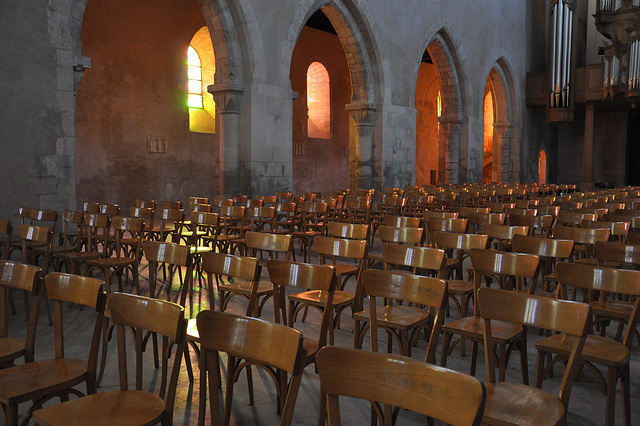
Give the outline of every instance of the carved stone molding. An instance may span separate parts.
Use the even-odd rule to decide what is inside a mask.
[[[376,109],[373,104],[365,103],[353,103],[345,106],[345,108],[349,113],[351,117],[355,122],[356,126],[373,126],[375,121],[376,115]]]
[[[511,124],[508,122],[495,122],[493,125],[494,129],[498,137],[504,137],[509,136],[510,132],[511,132],[512,128]]]
[[[241,98],[244,90],[243,86],[231,83],[223,83],[219,84],[209,85],[207,89],[210,94],[212,94],[215,101],[218,114],[239,114],[240,112]]]

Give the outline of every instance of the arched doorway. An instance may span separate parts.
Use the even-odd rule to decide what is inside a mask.
[[[337,32],[332,23],[322,10],[317,10],[307,21],[300,34],[291,58],[290,76],[292,89],[297,93],[297,97],[293,102],[293,158],[292,162],[293,190],[297,194],[307,191],[318,191],[324,193],[337,188],[347,188],[349,184],[349,116],[345,108],[351,98],[351,85],[348,62]]]
[[[458,61],[450,48],[451,43],[446,31],[442,30],[435,35],[424,51],[418,71],[415,96],[415,106],[417,111],[416,134],[416,184],[456,183],[466,180],[466,176],[461,176],[460,153],[460,132],[461,126],[463,90],[457,70]]]
[[[493,161],[494,129],[494,112],[495,108],[494,101],[494,97],[490,80],[488,80],[485,88],[485,92],[483,104],[483,140],[482,183],[488,183],[492,182]]]

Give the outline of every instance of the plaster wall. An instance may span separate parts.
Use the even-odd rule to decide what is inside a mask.
[[[83,54],[92,58],[92,68],[85,72],[77,93],[77,190],[78,204],[87,201],[119,203],[124,207],[134,205],[136,199],[185,200],[191,195],[214,197],[215,193],[215,148],[214,135],[190,132],[186,104],[186,51],[192,37],[205,23],[197,2],[193,0],[172,0],[160,2],[150,9],[146,1],[114,0],[107,2],[89,2],[85,12],[82,35]],[[166,152],[149,152],[148,137],[166,137]]]

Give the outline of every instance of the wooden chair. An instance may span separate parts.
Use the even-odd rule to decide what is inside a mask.
[[[574,260],[579,259],[584,259],[588,260],[594,258],[593,247],[597,241],[608,241],[610,236],[611,231],[607,228],[578,228],[567,226],[558,225],[554,227],[553,234],[553,239],[569,239],[573,240],[575,244],[574,249]]]
[[[369,235],[370,227],[365,224],[355,224],[329,221],[327,224],[327,236],[339,238],[361,240],[369,240]]]
[[[184,219],[184,210],[181,208],[171,208],[161,207],[155,211],[154,219],[160,223],[154,226],[148,233],[148,240],[157,241],[167,241],[170,235],[176,232],[180,232]],[[164,202],[163,200],[162,205],[177,205],[176,202]]]
[[[330,343],[333,344],[334,338],[334,328],[339,327],[341,314],[349,306],[354,313],[362,310],[362,302],[363,296],[361,276],[364,269],[367,256],[367,240],[355,240],[318,236],[316,240],[316,249],[318,253],[318,261],[320,265],[328,264],[334,271],[337,284],[330,305],[330,316],[329,333]],[[300,311],[309,307],[315,308],[324,314],[324,310],[327,306],[326,300],[328,296],[326,292],[320,289],[310,289],[310,290],[288,296],[290,306],[289,310],[291,325],[295,322]],[[351,277],[355,277],[355,287],[353,291],[345,291],[345,284]],[[351,264],[338,263],[337,259],[350,260]]]
[[[201,311],[197,317],[197,324],[200,335],[201,348],[200,359],[200,395],[206,395],[207,378],[209,381],[211,419],[206,423],[216,425],[221,424],[218,391],[220,385],[218,373],[219,369],[218,353],[223,352],[228,354],[227,380],[222,424],[228,425],[230,421],[234,385],[243,369],[257,366],[263,369],[275,382],[278,396],[278,411],[281,415],[280,425],[290,425],[301,380],[308,356],[305,349],[303,336],[300,332],[284,325],[276,324],[255,318],[214,311]],[[205,424],[205,404],[202,400],[199,413],[199,424]],[[287,373],[291,375],[291,380],[287,380]]]
[[[322,391],[326,396],[329,426],[340,426],[339,396],[353,397],[373,402],[380,425],[392,426],[394,418],[394,410],[388,409],[383,411],[383,407],[398,407],[420,413],[448,424],[471,425],[479,425],[482,417],[486,395],[483,384],[473,377],[399,355],[385,354],[332,346],[327,346],[319,352],[317,362]]]
[[[631,425],[630,410],[630,379],[629,375],[630,351],[634,333],[640,317],[640,271],[623,270],[580,264],[558,263],[559,285],[583,289],[587,294],[600,293],[601,297],[608,292],[635,297],[635,301],[626,309],[628,316],[621,315],[617,317],[627,322],[626,332],[621,342],[604,336],[588,335],[579,361],[594,372],[602,385],[603,393],[606,397],[606,425],[615,425],[615,404],[617,381],[621,381],[621,388],[624,425]],[[536,347],[541,353],[559,355],[544,371],[539,371],[536,380],[536,386],[540,386],[555,362],[566,360],[569,356],[570,341],[561,335],[553,335],[537,343]],[[592,312],[598,317],[606,299],[601,299],[590,302]],[[606,366],[606,378],[595,365]],[[610,321],[613,317],[600,317]]]
[[[153,229],[154,225],[154,220],[155,210],[150,208],[135,207],[131,207],[129,213],[129,217],[142,218],[144,221],[145,226],[143,240],[149,240],[150,238],[149,232]],[[127,240],[121,240],[121,244],[128,244]]]
[[[203,237],[205,241],[209,241],[218,252],[233,254],[230,251],[232,247],[231,241],[243,237],[242,233],[244,229],[246,216],[245,215],[245,208],[242,206],[228,206],[224,205],[219,208],[218,216],[219,220],[219,232],[214,235]]]
[[[33,208],[20,208],[21,224],[27,224],[50,229],[51,233],[55,235],[58,219],[58,212],[51,210],[44,210]],[[21,239],[12,239],[10,244],[9,259],[15,250],[22,250],[23,245]],[[32,241],[27,244],[30,250],[37,247],[41,248],[47,246],[43,241]]]
[[[627,238],[630,228],[631,222],[621,222],[617,221],[613,222],[605,221],[594,221],[584,220],[581,225],[582,228],[605,228],[610,230],[610,235],[609,239],[612,241],[622,242],[626,242]]]
[[[445,280],[411,274],[404,271],[367,269],[363,274],[364,294],[369,297],[369,309],[354,313],[354,346],[361,349],[365,333],[370,329],[371,349],[377,353],[378,343],[378,327],[387,333],[387,352],[392,354],[393,340],[397,342],[400,354],[411,356],[412,348],[417,342],[420,330],[425,327],[429,330],[428,339],[429,343],[425,361],[435,364],[435,352],[444,316],[444,308],[448,299]],[[376,307],[377,296],[386,301],[382,307]],[[396,303],[400,301],[418,305],[412,306]],[[442,266],[444,260],[444,252],[440,256]]]
[[[504,225],[506,217],[504,213],[488,213],[474,212],[468,214],[468,227],[470,233],[482,233],[482,227],[487,224],[495,224]]]
[[[31,362],[0,370],[0,402],[4,410],[6,425],[16,426],[18,422],[18,405],[27,401],[33,401],[33,406],[29,409],[24,424],[30,419],[33,412],[55,396],[65,400],[71,394],[82,396],[81,392],[73,387],[86,382],[87,394],[96,394],[96,376],[97,360],[103,316],[106,298],[102,281],[92,278],[55,272],[50,272],[45,279],[46,293],[54,303],[55,358]],[[88,307],[96,311],[96,319],[89,352],[88,360],[84,360],[65,357],[65,342],[63,332],[63,304],[72,303]]]
[[[491,212],[489,207],[472,207],[462,206],[458,208],[459,219],[460,218],[469,218],[469,215],[481,213],[479,214],[487,214]]]
[[[380,226],[379,228],[379,237],[382,244],[388,243],[412,245],[415,246],[422,245],[424,238],[424,228],[406,227]],[[371,268],[378,263],[382,263],[382,252],[374,253],[369,252],[368,255],[367,268]]]
[[[552,230],[554,220],[553,216],[549,215],[525,216],[527,215],[510,215],[508,218],[508,224],[512,226],[526,226],[528,229],[528,235],[532,236],[537,235],[544,237],[549,237]]]
[[[322,317],[317,338],[314,339],[305,334],[303,343],[306,353],[305,366],[314,363],[319,349],[326,345],[328,331],[331,324],[333,297],[337,282],[334,269],[327,265],[314,265],[303,263],[290,262],[284,260],[270,259],[267,263],[267,268],[274,292],[274,316],[275,322],[293,328],[294,324],[293,320],[294,302],[289,300],[289,309],[286,304],[285,288],[297,288],[309,291],[324,291]]]
[[[310,250],[316,236],[320,235],[324,235],[326,224],[327,203],[315,202],[303,202],[301,207],[300,220],[298,224],[298,231],[293,232],[294,241],[299,239],[299,254],[302,253],[304,262],[309,262],[310,256]]]
[[[444,232],[467,233],[468,219],[452,218],[431,218],[426,223],[428,242],[424,245],[434,246],[434,236],[436,232]]]
[[[572,226],[576,227],[581,226],[583,220],[597,221],[598,217],[596,214],[578,213],[562,211],[557,215],[557,225],[568,226]]]
[[[98,247],[96,235],[110,235],[110,221],[106,215],[94,213],[85,213],[83,223],[77,243],[74,251],[70,252],[55,253],[54,258],[58,266],[58,271],[62,270],[64,264],[68,272],[74,274],[85,275],[82,270],[86,261],[107,257],[108,242],[100,247]]]
[[[115,274],[118,278],[118,289],[121,293],[123,289],[122,276],[131,273],[132,283],[138,294],[141,293],[138,273],[144,227],[144,221],[140,218],[133,218],[118,216],[114,216],[111,222],[112,228],[114,230],[113,239],[113,247],[109,257],[85,260],[85,264],[87,268],[86,275],[90,277],[94,270],[100,271],[105,281],[107,294],[111,294],[111,279]],[[121,242],[126,237],[131,244],[126,245],[122,245]]]
[[[275,216],[273,224],[270,230],[271,233],[278,233],[291,234],[295,231],[296,219],[295,221],[296,213],[296,208],[297,204],[292,202],[279,202],[275,204]]]
[[[515,235],[528,235],[528,228],[525,226],[513,226],[507,225],[487,224],[484,228],[483,233],[487,235],[489,239],[489,246],[501,251],[511,251],[511,241]]]
[[[351,223],[370,224],[370,219],[372,203],[372,195],[364,195],[360,196],[356,195],[347,197],[344,220],[346,222]]]
[[[492,202],[491,202],[487,203],[487,205],[490,209],[492,213],[504,213],[507,208],[515,208],[515,203]]]
[[[219,218],[217,213],[205,212],[192,213],[190,222],[188,225],[188,229],[174,235],[174,242],[182,242],[189,247],[189,254],[192,266],[193,276],[198,278],[201,287],[203,287],[204,276],[204,272],[202,264],[202,256],[207,253],[214,251],[214,247],[211,246],[211,238],[215,238],[218,234],[219,230]]]
[[[53,238],[53,231],[47,227],[25,224],[19,224],[18,231],[21,245],[22,263],[26,264],[39,266],[42,271],[42,276],[46,275],[49,271],[50,261],[51,246]],[[30,311],[29,306],[29,294],[25,290],[24,297],[25,319],[29,320]],[[52,319],[48,300],[45,296],[45,304],[49,325],[52,325]],[[40,253],[35,251],[36,247],[42,249],[44,256],[40,262],[38,258]]]
[[[489,288],[480,288],[477,295],[477,303],[481,312],[487,374],[486,386],[487,395],[482,424],[528,424],[532,425],[553,424],[562,424],[566,423],[567,409],[573,383],[579,371],[579,360],[584,346],[589,323],[590,314],[588,306],[551,298]],[[498,330],[496,323],[516,324],[526,327],[533,327],[565,333],[555,336],[571,336],[570,340],[566,338],[569,358],[557,397],[541,389],[521,384],[505,383],[499,377],[497,382],[495,368],[503,369],[496,359],[495,350],[501,339],[497,336]],[[539,352],[537,358],[537,372],[541,371],[545,357],[544,353]]]
[[[34,361],[35,336],[40,302],[41,268],[33,265],[27,265],[6,260],[0,260],[0,369],[13,366],[14,361],[24,356],[25,363]],[[11,293],[17,290],[22,290],[30,293],[35,298],[28,319],[29,321],[25,337],[13,337],[9,335],[9,318]]]
[[[258,285],[260,280],[261,268],[258,258],[236,256],[222,253],[210,252],[203,255],[202,261],[204,270],[208,276],[208,288],[210,309],[215,309],[214,302],[213,282],[214,276],[220,279],[224,276],[228,277],[229,284],[221,288],[218,285],[219,299],[219,310],[224,311],[227,307],[229,301],[233,295],[241,295],[247,300],[248,304],[246,311],[246,316],[252,316],[259,317],[262,306],[258,304]],[[272,291],[268,293],[272,295]]]
[[[149,263],[149,293],[151,298],[157,298],[157,276],[159,267],[169,265],[170,274],[167,286],[167,299],[170,300],[170,293],[172,289],[173,274],[172,273],[174,267],[177,268],[186,267],[189,272],[191,268],[189,250],[188,246],[181,245],[174,243],[162,241],[147,241],[143,243],[143,249],[146,257]],[[188,283],[184,283],[179,297],[182,307],[185,303],[187,294]],[[190,273],[187,271],[187,280],[188,282]]]
[[[568,261],[572,256],[574,244],[573,240],[566,240],[546,238],[530,236],[515,235],[513,239],[513,252],[537,255],[540,259],[539,270],[535,277],[531,282],[528,291],[529,294],[535,294],[536,292],[542,295],[553,296],[550,292],[549,283],[554,280],[557,281],[554,277],[556,266],[559,261]],[[536,284],[542,279],[542,291],[538,291]]]
[[[109,298],[109,305],[113,321],[117,326],[118,341],[119,390],[102,392],[41,409],[33,413],[36,425],[92,424],[97,419],[106,419],[113,424],[172,424],[173,409],[182,355],[185,350],[185,336],[186,322],[184,318],[184,309],[177,304],[124,293],[114,293]],[[142,389],[142,353],[144,349],[143,338],[145,331],[162,335],[162,364],[158,394]],[[136,355],[135,367],[136,377],[135,390],[130,389],[127,366],[126,329],[134,330],[134,347]],[[172,345],[176,347],[175,353],[169,375],[170,354]]]
[[[503,252],[491,250],[471,249],[470,256],[474,273],[474,297],[476,297],[479,289],[484,278],[496,280],[501,288],[513,288],[517,290],[524,287],[523,281],[534,277],[538,267],[539,259],[534,255]],[[478,344],[483,342],[482,322],[477,303],[474,303],[474,315],[461,318],[442,325],[443,337],[441,365],[446,366],[447,357],[457,343],[464,344],[465,339],[472,340],[471,375],[475,375],[475,368]],[[509,355],[516,345],[519,344],[523,383],[528,385],[528,373],[526,343],[526,335],[523,331],[522,326],[502,321],[495,321],[491,324],[495,329],[495,338],[499,345],[498,357],[500,374],[499,380],[504,381],[507,361]],[[462,337],[450,345],[451,336],[455,334]]]
[[[448,294],[457,307],[461,317],[465,317],[467,315],[469,303],[473,298],[474,288],[473,282],[464,280],[463,271],[463,263],[469,256],[470,249],[486,249],[488,246],[488,236],[481,234],[472,234],[441,232],[435,232],[435,246],[439,248],[444,249],[447,254],[446,263],[447,272],[446,276],[448,285]]]

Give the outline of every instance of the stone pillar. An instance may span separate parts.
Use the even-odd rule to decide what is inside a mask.
[[[242,183],[248,180],[248,176],[242,176],[240,149],[240,108],[243,86],[224,84],[209,85],[208,92],[212,94],[216,105],[216,127],[219,135],[220,157],[220,169],[219,173],[220,181],[220,195],[247,194],[248,188]]]
[[[580,187],[580,191],[590,190],[594,188],[593,169],[593,143],[594,121],[594,102],[586,102],[584,138],[582,165],[582,173]]]
[[[374,126],[376,118],[376,109],[372,104],[362,102],[346,105],[346,109],[355,123],[355,134],[350,135],[349,154],[349,182],[350,188],[374,188],[374,166],[373,143]]]
[[[456,117],[439,117],[438,120],[440,125],[439,134],[439,142],[440,150],[444,150],[444,183],[451,184],[455,184],[459,183],[460,144],[460,132],[462,122]]]
[[[512,127],[509,122],[496,122],[494,125],[494,144],[492,180],[494,182],[501,182],[506,183],[511,181],[511,133]]]

